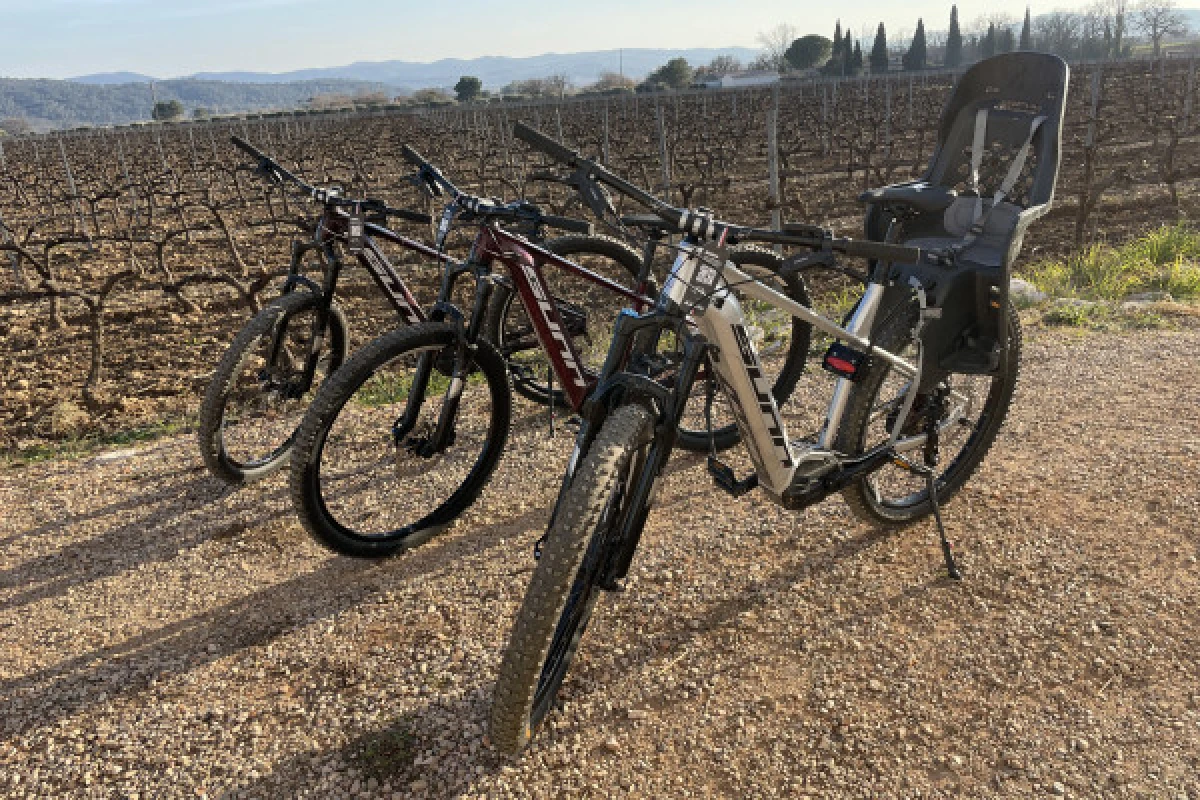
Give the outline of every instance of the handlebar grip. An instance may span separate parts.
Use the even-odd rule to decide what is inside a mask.
[[[835,248],[853,257],[861,257],[875,260],[905,264],[920,263],[922,258],[922,249],[886,243],[855,240],[849,240],[844,243],[835,244]]]
[[[260,162],[264,160],[270,160],[266,155],[240,137],[232,134],[230,141],[237,147]]]
[[[419,168],[426,166],[428,162],[416,151],[407,144],[401,144],[401,154],[410,164]]]
[[[385,213],[389,216],[420,224],[429,224],[433,221],[431,215],[424,213],[411,211],[403,209],[389,208],[385,208]]]
[[[578,153],[523,123],[517,122],[514,127],[513,135],[537,149],[548,155],[555,160],[568,165],[574,165],[579,158]]]
[[[546,226],[566,231],[588,235],[592,235],[594,231],[594,227],[592,223],[586,221],[573,218],[550,215],[543,215],[539,221]]]

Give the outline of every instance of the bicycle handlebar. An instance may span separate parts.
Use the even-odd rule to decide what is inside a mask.
[[[662,201],[537,130],[519,122],[514,127],[514,135],[557,161],[575,168],[586,169],[592,179],[608,185],[650,209],[679,233],[734,244],[740,241],[753,241],[820,249],[826,248],[849,256],[899,263],[918,263],[926,257],[920,249],[892,244],[834,237],[825,229],[803,224],[786,224],[783,231],[748,228],[717,220],[710,214],[674,207]]]
[[[424,182],[434,196],[447,192],[454,198],[462,194],[460,190],[442,174],[440,170],[429,162],[405,142],[401,144],[401,154],[404,159],[419,170],[417,179]]]
[[[234,145],[258,161],[258,169],[269,173],[272,180],[278,183],[286,181],[294,185],[311,198],[327,206],[350,208],[356,207],[365,213],[376,213],[421,224],[431,224],[432,218],[429,214],[390,207],[381,201],[370,199],[359,200],[342,198],[328,189],[315,187],[302,180],[277,162],[240,137],[233,134],[230,139]]]

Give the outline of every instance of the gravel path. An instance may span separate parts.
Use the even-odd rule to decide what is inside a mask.
[[[281,477],[231,495],[204,474],[190,436],[86,460],[0,470],[0,797],[946,797],[1138,797],[1200,800],[1200,621],[1195,602],[1199,585],[1200,331],[1075,335],[1041,330],[1030,334],[1016,411],[982,473],[948,509],[947,520],[967,574],[962,585],[945,580],[931,525],[887,536],[853,522],[840,499],[795,515],[754,496],[735,502],[715,492],[697,457],[677,455],[625,593],[604,598],[549,728],[521,762],[498,762],[482,738],[494,673],[561,470],[568,439],[547,439],[543,412],[519,403],[514,447],[481,504],[455,530],[412,553],[377,565],[332,557],[311,544],[291,518]]]

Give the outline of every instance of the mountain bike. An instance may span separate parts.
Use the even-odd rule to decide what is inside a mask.
[[[291,488],[294,505],[307,530],[322,544],[342,554],[376,558],[417,546],[446,528],[476,500],[496,468],[507,441],[512,409],[509,377],[545,402],[574,411],[582,406],[608,350],[611,320],[622,307],[650,308],[650,258],[640,258],[632,282],[615,280],[578,261],[573,251],[571,260],[500,225],[499,205],[444,186],[452,198],[439,225],[444,230],[458,213],[472,212],[481,223],[467,260],[446,270],[431,320],[381,336],[353,355],[319,390],[301,424],[292,457]],[[763,381],[785,393],[807,356],[807,336],[790,339],[779,374]],[[465,276],[474,281],[473,302],[461,309],[449,301],[455,282]],[[527,358],[540,358],[547,367],[545,385],[535,385]],[[565,278],[582,287],[572,300],[564,297],[561,288]],[[687,440],[704,447],[704,431],[684,430]],[[403,156],[424,171],[424,159],[407,147]],[[754,251],[731,256],[763,263],[762,254]],[[777,266],[769,257],[765,269]]]
[[[1016,383],[1021,337],[1012,306],[1000,307],[1008,334],[990,342],[991,364],[968,375],[945,369],[924,333],[941,318],[943,307],[931,302],[938,284],[952,284],[960,274],[974,281],[954,246],[927,249],[896,243],[915,214],[951,205],[953,191],[912,186],[883,190],[871,200],[886,206],[893,220],[883,241],[844,240],[817,226],[787,224],[781,232],[737,226],[706,213],[672,207],[574,151],[519,123],[514,135],[563,164],[649,208],[683,238],[673,267],[651,310],[621,312],[595,388],[580,409],[581,427],[528,590],[518,613],[497,679],[490,728],[492,741],[501,751],[516,752],[527,745],[553,704],[602,591],[618,590],[629,570],[664,469],[678,439],[677,426],[697,383],[706,384],[708,403],[718,390],[730,405],[754,471],[743,479],[711,452],[707,468],[716,486],[736,498],[757,487],[786,509],[800,510],[842,491],[854,511],[877,524],[904,525],[934,514],[948,573],[959,578],[957,563],[942,526],[939,508],[959,490],[986,456],[1007,413]],[[748,332],[742,297],[782,310],[835,340],[821,364],[837,378],[822,427],[814,441],[790,441],[777,402],[764,382],[759,356]],[[840,325],[760,281],[728,259],[729,247],[748,241],[798,248],[781,272],[788,275],[818,265],[837,267],[842,257],[868,260],[870,277],[849,318]]]
[[[300,419],[320,386],[345,360],[348,334],[346,317],[336,299],[340,276],[351,258],[362,266],[394,310],[401,326],[414,326],[429,319],[405,281],[380,247],[381,241],[397,245],[447,269],[455,269],[460,262],[446,255],[444,245],[450,227],[440,229],[435,247],[386,228],[388,217],[429,225],[433,221],[428,214],[393,208],[378,200],[344,197],[339,187],[313,187],[236,135],[231,141],[255,161],[257,173],[271,183],[292,189],[321,205],[309,241],[294,240],[288,273],[281,295],[256,314],[234,338],[213,374],[201,405],[198,436],[201,453],[211,473],[234,486],[266,477],[287,463]],[[503,217],[555,253],[594,260],[597,268],[628,280],[641,269],[638,253],[608,238],[592,236],[589,222],[545,214],[529,203],[492,209],[491,218]],[[414,181],[428,197],[440,197],[453,184],[423,158]],[[320,284],[303,274],[304,260],[314,253],[324,274]],[[574,234],[546,241],[546,228],[568,231]],[[464,208],[460,220],[474,217]]]

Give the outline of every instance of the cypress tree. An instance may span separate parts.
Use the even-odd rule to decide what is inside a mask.
[[[1027,7],[1020,36],[1019,45],[1020,51],[1029,51],[1033,49],[1030,11]],[[1119,26],[1123,23],[1119,22]]]
[[[856,74],[862,72],[864,67],[864,57],[861,45],[861,40],[856,40],[855,43],[852,65],[853,69]]]
[[[925,30],[923,24],[923,20],[919,19],[910,47],[903,59],[903,63],[906,70],[921,70],[926,67],[927,59],[927,47]]]
[[[1114,58],[1119,59],[1123,57],[1123,42],[1125,30],[1125,21],[1124,10],[1122,7],[1116,15],[1115,22],[1115,29],[1113,35],[1113,41],[1111,55]]]
[[[944,66],[952,68],[958,66],[962,63],[963,49],[963,42],[959,24],[957,6],[951,8],[950,23],[946,41],[944,61]]]
[[[997,53],[1003,53],[1013,52],[1016,48],[1016,38],[1011,28],[1006,27],[998,34],[997,45]]]
[[[878,27],[876,35],[869,59],[872,72],[886,73],[889,67],[889,61],[885,28],[884,24],[880,23]]]
[[[988,31],[983,40],[980,47],[980,55],[982,59],[990,58],[996,54],[997,42],[996,32],[994,23],[989,24]]]
[[[840,62],[843,46],[842,35],[842,31],[839,18],[837,22],[832,42],[831,62]]]

